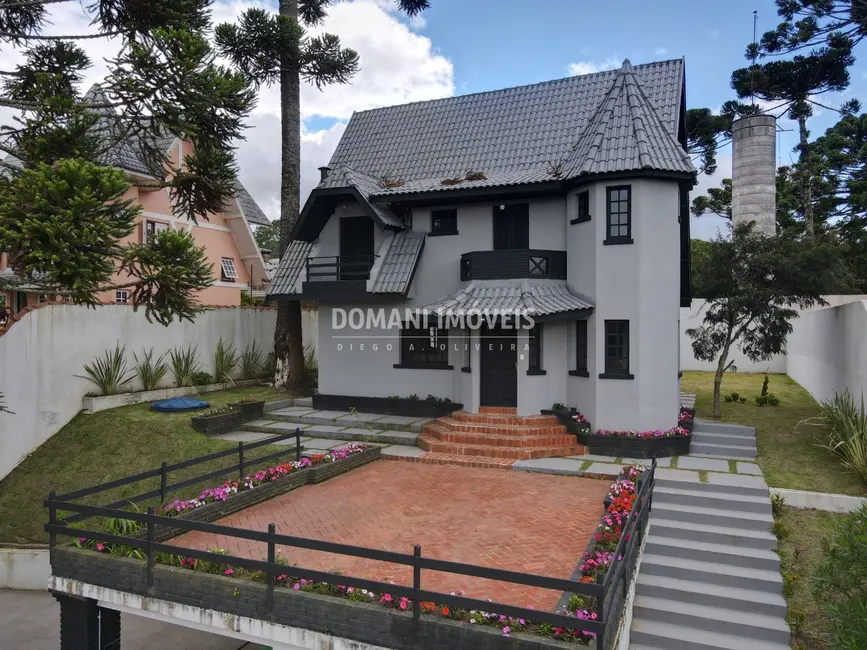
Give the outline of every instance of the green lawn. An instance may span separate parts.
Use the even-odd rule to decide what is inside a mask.
[[[35,451],[0,483],[0,542],[15,543],[47,542],[47,537],[41,529],[48,516],[41,503],[51,490],[62,493],[131,475],[157,467],[164,461],[170,463],[237,446],[237,444],[209,438],[190,427],[190,414],[168,414],[151,412],[145,404],[103,411],[92,415],[79,414],[59,432]],[[249,387],[208,394],[206,398],[213,408],[244,397],[263,397],[271,402],[286,396],[272,388]],[[112,490],[81,501],[103,505],[115,500],[158,488],[160,481],[156,478]],[[237,463],[230,457],[172,473],[170,483]],[[222,482],[224,477],[186,488],[175,497],[195,496],[204,487]],[[276,451],[277,446],[254,450],[253,455],[263,455]]]
[[[789,531],[789,535],[779,543],[778,551],[781,559],[781,567],[784,577],[791,584],[787,588],[785,594],[789,610],[790,623],[803,616],[803,624],[793,626],[793,650],[831,650],[828,638],[829,620],[820,603],[815,602],[812,593],[812,577],[822,552],[821,540],[830,535],[837,520],[841,515],[813,510],[800,510],[784,506],[780,519]]]
[[[769,391],[781,400],[780,406],[757,407],[753,399],[760,394],[764,374],[728,373],[723,376],[722,395],[737,392],[748,400],[746,404],[721,402],[722,421],[752,426],[756,429],[758,460],[768,484],[775,487],[863,496],[867,494],[867,488],[855,474],[846,471],[836,457],[820,446],[825,434],[825,427],[798,423],[818,414],[819,406],[809,393],[786,375],[770,374]],[[713,372],[684,372],[681,381],[681,391],[697,393],[696,410],[698,417],[710,418],[712,414]]]

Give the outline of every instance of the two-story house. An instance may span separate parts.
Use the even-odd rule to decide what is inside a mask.
[[[122,141],[104,155],[104,163],[125,170],[131,186],[123,198],[132,200],[142,209],[134,230],[122,243],[143,243],[163,229],[175,229],[190,232],[198,245],[203,247],[213,270],[213,285],[199,293],[198,300],[203,305],[222,306],[241,305],[241,292],[262,287],[268,278],[264,261],[253,236],[251,225],[266,225],[270,222],[247,190],[238,181],[234,197],[223,212],[195,222],[175,212],[168,189],[149,186],[155,179],[150,174],[143,156],[131,141]],[[25,307],[31,307],[56,297],[50,290],[35,283],[21,282],[6,265],[6,257],[0,253],[0,320],[4,313],[16,313]],[[190,143],[170,136],[154,144],[163,148],[172,163],[180,167],[184,164],[184,151],[189,152]],[[103,293],[99,296],[103,303],[128,304],[131,291],[120,289]],[[111,103],[97,84],[85,96],[88,101],[107,104]],[[127,278],[115,273],[114,281],[121,285]],[[15,164],[14,159],[8,157],[4,164]],[[105,128],[110,129],[113,123],[109,122]]]
[[[679,307],[689,301],[689,236],[688,195],[697,174],[686,152],[684,61],[673,60],[632,67],[627,59],[619,69],[508,89],[354,113],[319,185],[304,205],[292,242],[268,288],[269,300],[315,300],[319,310],[319,393],[336,396],[447,398],[473,413],[486,406],[515,408],[519,415],[537,414],[557,402],[578,408],[597,429],[668,429],[676,424],[679,404],[678,363]],[[422,325],[407,316],[408,310],[434,315]]]

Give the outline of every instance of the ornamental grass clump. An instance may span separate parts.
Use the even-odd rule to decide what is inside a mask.
[[[164,361],[166,354],[154,359],[154,350],[151,348],[143,351],[141,360],[134,352],[135,370],[141,382],[144,391],[152,391],[156,389],[160,383],[168,373],[169,369],[168,363]]]
[[[232,344],[225,344],[221,338],[218,342],[214,357],[214,378],[217,383],[232,383],[231,373],[239,366],[239,356]]]
[[[863,482],[867,485],[867,413],[862,395],[860,403],[856,403],[847,388],[842,394],[836,394],[833,400],[823,402],[818,419],[827,427],[828,439],[824,446],[841,460],[843,466],[857,474]]]
[[[258,349],[257,344],[254,342],[245,346],[240,356],[239,361],[243,380],[252,380],[258,378],[261,371],[265,363],[266,358],[263,352]]]
[[[118,344],[113,351],[108,349],[102,356],[96,358],[93,363],[84,365],[85,378],[97,385],[100,391],[99,395],[111,395],[121,393],[126,386],[131,382],[134,376],[134,370],[129,367],[126,360],[126,349]]]
[[[186,348],[174,348],[169,353],[170,363],[170,367],[174,380],[176,386],[181,387],[193,386],[193,375],[200,370],[200,365],[197,359],[197,347],[189,346]]]

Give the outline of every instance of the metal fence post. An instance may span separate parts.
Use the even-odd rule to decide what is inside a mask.
[[[301,449],[300,432],[300,428],[296,428],[296,462],[301,460]]]
[[[153,518],[155,514],[153,505],[149,505],[147,508],[148,521],[147,519],[147,538],[146,542],[147,562],[147,585],[148,589],[152,589],[153,585],[154,552],[153,547],[155,540],[155,524]]]
[[[57,520],[56,513],[56,508],[53,502],[56,496],[56,491],[50,491],[48,497],[49,501],[51,502],[49,506],[49,525],[56,525]],[[53,531],[49,533],[49,544],[50,548],[54,548],[56,545],[56,535]]]
[[[167,464],[164,460],[161,464],[160,491],[160,505],[165,505],[167,498]]]
[[[413,565],[413,627],[416,639],[417,641],[420,634],[420,618],[421,608],[418,595],[421,587],[420,583],[421,577],[421,568],[417,559]],[[414,545],[414,558],[421,558],[421,545]]]
[[[269,567],[267,578],[267,603],[269,616],[273,616],[274,598],[274,591],[276,579],[276,546],[274,540],[274,536],[276,532],[275,524],[271,523],[268,527],[269,540],[268,541],[267,559]]]
[[[601,596],[597,597],[596,614],[597,612],[597,620],[607,627],[607,623],[605,618],[604,605],[607,594],[607,589],[605,589],[603,582],[603,592]],[[604,639],[605,635],[603,631],[597,634],[596,643],[597,643],[596,647],[600,650],[606,650]]]
[[[239,441],[238,445],[239,467],[239,479],[242,484],[245,477],[245,468],[244,447],[244,443]]]

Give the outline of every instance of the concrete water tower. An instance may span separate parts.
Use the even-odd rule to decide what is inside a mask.
[[[776,117],[768,115],[753,115],[736,120],[732,127],[733,158],[732,163],[732,217],[733,225],[754,221],[756,232],[771,235],[776,234],[775,212],[776,196]]]

